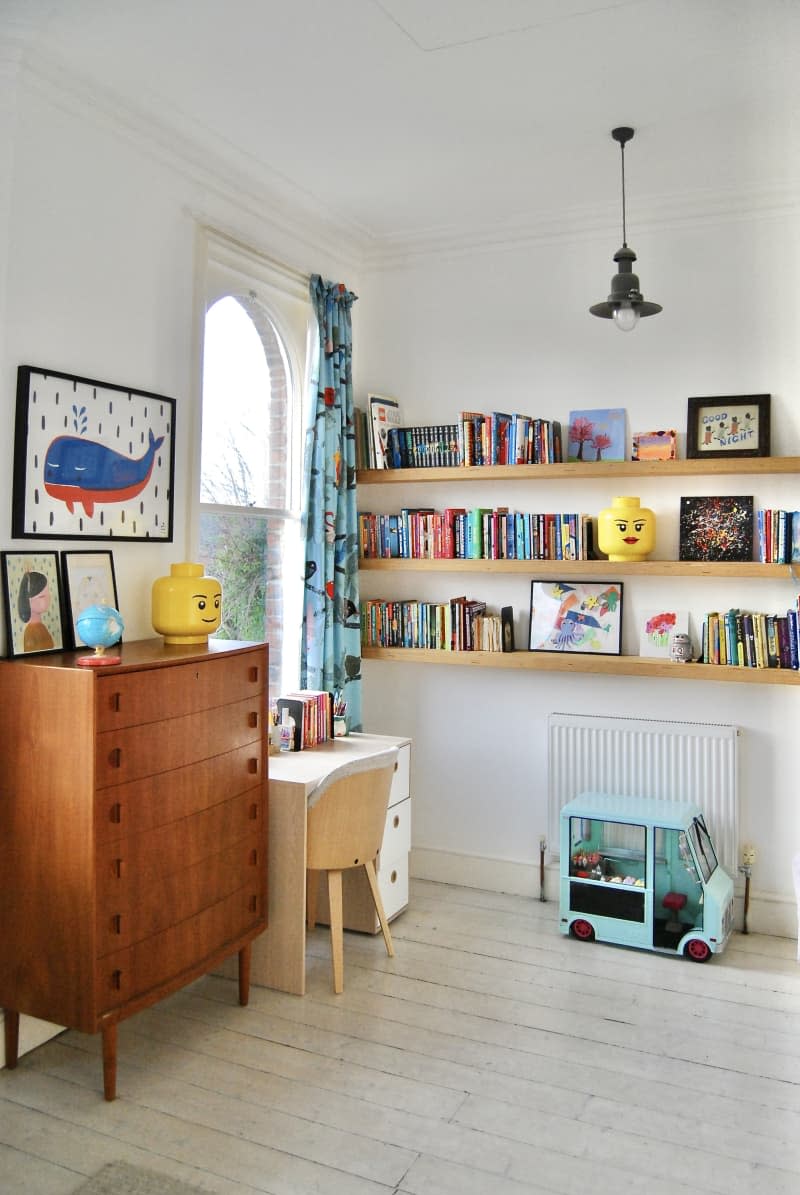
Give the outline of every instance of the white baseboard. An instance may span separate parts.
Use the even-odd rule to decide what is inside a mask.
[[[18,1053],[20,1057],[63,1031],[64,1027],[21,1014],[19,1032],[19,1046]],[[0,1035],[0,1068],[5,1067],[5,1048],[4,1037]],[[3,1025],[3,1015],[0,1011],[0,1025]]]
[[[411,851],[409,869],[411,877],[540,899],[539,862],[524,863],[415,847]],[[795,898],[751,890],[748,917],[748,931],[795,939],[798,935],[798,916]],[[557,862],[545,866],[545,898],[549,901],[558,901],[559,869]],[[741,930],[743,923],[743,891],[737,881],[736,900],[736,927]]]

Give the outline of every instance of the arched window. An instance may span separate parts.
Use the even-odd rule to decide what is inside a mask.
[[[223,587],[222,620],[219,638],[268,641],[270,648],[270,694],[272,699],[298,685],[302,590],[302,545],[300,540],[299,493],[303,421],[302,412],[305,344],[299,345],[300,313],[285,310],[279,290],[262,289],[253,269],[246,288],[210,255],[204,332],[200,461],[198,558]],[[310,318],[310,303],[305,296],[302,322]],[[296,305],[300,296],[296,294],[287,302]]]

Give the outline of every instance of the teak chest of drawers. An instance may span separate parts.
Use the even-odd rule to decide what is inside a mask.
[[[113,1100],[116,1089],[116,1027],[118,1022],[183,986],[238,952],[240,1004],[248,1001],[251,942],[266,926],[267,766],[266,742],[267,646],[213,641],[206,645],[168,646],[154,640],[121,645],[121,664],[100,669],[76,667],[77,652],[46,654],[0,662],[0,1004],[5,1010],[6,1065],[16,1066],[20,1012],[89,1033],[102,1032],[105,1097]]]

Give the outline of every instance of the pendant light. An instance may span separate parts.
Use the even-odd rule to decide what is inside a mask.
[[[629,127],[617,127],[612,130],[611,135],[620,145],[622,189],[622,223],[623,243],[612,259],[618,264],[618,273],[611,279],[611,291],[606,301],[591,306],[590,311],[593,315],[607,319],[612,319],[621,331],[631,331],[641,318],[655,314],[663,310],[659,304],[644,301],[639,285],[639,278],[632,270],[632,263],[636,261],[636,254],[628,247],[626,238],[625,175],[624,145],[634,137],[634,129]]]

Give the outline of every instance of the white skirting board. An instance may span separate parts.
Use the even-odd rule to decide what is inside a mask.
[[[503,893],[523,895],[539,900],[539,857],[528,862],[503,860],[416,847],[412,847],[409,863],[410,877]],[[751,888],[748,921],[748,931],[795,939],[798,934],[798,915],[795,901],[791,898]],[[547,900],[558,901],[559,864],[548,863],[545,868],[545,892]],[[736,927],[741,930],[743,919],[743,880],[736,876]],[[413,912],[413,889],[410,896],[410,908]]]

